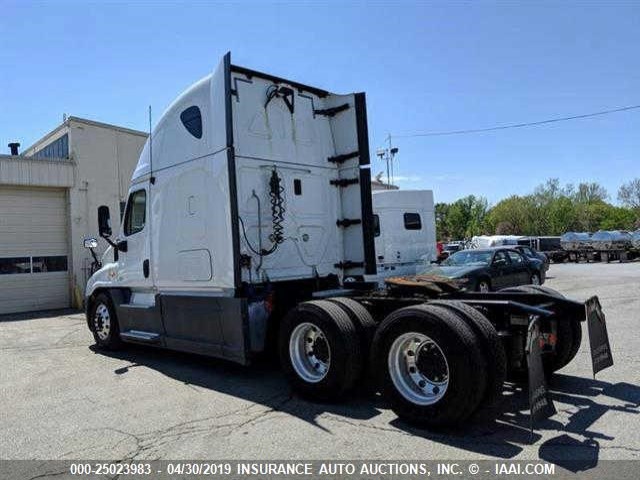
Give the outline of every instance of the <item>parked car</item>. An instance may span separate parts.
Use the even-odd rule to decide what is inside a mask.
[[[545,272],[549,269],[550,261],[546,254],[538,251],[531,247],[524,245],[516,245],[509,247],[518,251],[524,255],[528,259],[536,259],[541,261]]]
[[[464,242],[460,241],[453,242],[447,243],[442,246],[442,251],[438,254],[437,259],[438,262],[441,262],[448,258],[451,254],[461,250],[464,248]]]
[[[453,279],[467,290],[486,292],[514,286],[531,284],[538,285],[544,283],[544,266],[542,261],[538,259],[528,258],[513,248],[499,247],[494,248],[462,250],[452,254],[438,265],[433,265],[422,273],[426,275],[434,275],[447,277]]]

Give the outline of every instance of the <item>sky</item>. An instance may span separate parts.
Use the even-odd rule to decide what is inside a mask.
[[[233,63],[339,93],[366,91],[373,176],[386,168],[374,155],[390,133],[393,145],[399,149],[396,159],[396,180],[402,189],[433,189],[436,201],[449,202],[469,194],[485,196],[492,204],[512,194],[527,194],[548,178],[557,177],[563,183],[598,181],[604,185],[615,203],[620,184],[640,175],[640,109],[590,118],[532,127],[466,135],[402,137],[406,134],[480,128],[595,112],[640,104],[640,1],[566,1],[330,2],[92,2],[0,0],[0,152],[11,141],[20,141],[24,149],[62,122],[63,113],[147,131],[149,104],[157,117],[190,84],[211,72],[226,52],[231,50]]]

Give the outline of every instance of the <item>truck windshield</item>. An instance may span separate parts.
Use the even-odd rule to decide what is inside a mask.
[[[491,258],[491,252],[481,251],[460,251],[453,254],[445,260],[442,264],[451,266],[466,265],[489,265]]]

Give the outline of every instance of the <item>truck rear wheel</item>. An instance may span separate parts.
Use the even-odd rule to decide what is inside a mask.
[[[543,356],[543,362],[546,373],[552,373],[562,368],[570,363],[575,357],[580,347],[582,340],[582,329],[580,320],[563,318],[556,321],[557,329],[557,337],[554,355],[547,355]],[[566,298],[559,292],[546,286],[534,285],[529,285],[525,286],[513,287],[502,290],[505,291],[517,291],[529,293],[543,293],[560,298]]]
[[[363,359],[358,333],[355,326],[345,311],[334,303],[323,300],[302,303],[295,307],[284,317],[280,330],[280,356],[282,367],[294,390],[311,399],[328,401],[338,399],[350,390],[362,372]]]
[[[480,311],[461,301],[446,300],[430,301],[430,304],[440,306],[456,313],[473,331],[478,338],[487,364],[487,385],[486,390],[480,406],[494,406],[502,394],[507,373],[507,359],[503,344],[494,326]]]
[[[119,335],[119,325],[113,304],[108,294],[101,293],[96,296],[90,308],[90,328],[95,341],[98,346],[106,349],[115,350],[122,347],[122,342]]]
[[[369,351],[377,325],[369,311],[362,305],[353,299],[344,297],[334,297],[327,300],[339,306],[345,311],[356,328],[361,342],[361,351],[363,354]]]
[[[469,326],[455,313],[442,307],[425,304],[400,309],[390,314],[380,325],[374,338],[372,353],[372,361],[376,374],[377,386],[396,414],[400,417],[413,422],[435,427],[460,423],[467,418],[477,409],[486,389],[486,375],[487,365],[477,337]]]

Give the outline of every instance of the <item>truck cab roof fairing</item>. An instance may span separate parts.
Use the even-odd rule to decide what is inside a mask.
[[[215,71],[191,85],[166,109],[153,129],[151,137],[152,149],[148,138],[132,176],[132,183],[140,179],[151,172],[170,167],[197,158],[212,154],[227,147],[226,130],[226,121],[223,107],[225,100],[225,91],[224,86],[225,78],[224,59],[222,59]],[[199,108],[201,114],[202,134],[200,139],[191,134],[181,118],[182,113],[194,106]],[[172,138],[171,142],[164,142],[167,137]]]

